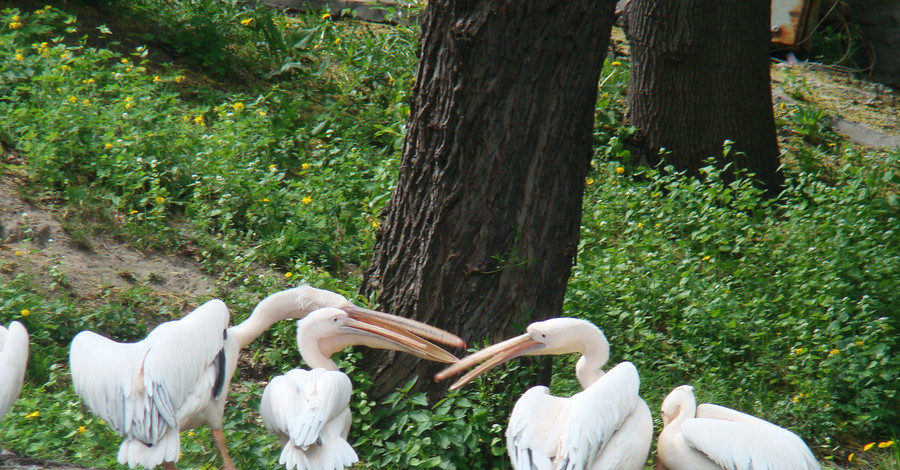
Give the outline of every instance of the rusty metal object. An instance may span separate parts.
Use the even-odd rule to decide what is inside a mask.
[[[809,38],[816,26],[820,4],[820,0],[772,0],[771,7],[771,26],[772,42],[789,48],[802,49],[808,48]]]

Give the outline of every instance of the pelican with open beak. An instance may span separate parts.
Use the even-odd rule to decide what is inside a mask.
[[[358,307],[349,306],[340,308],[323,308],[315,311],[297,322],[297,341],[302,357],[312,370],[295,369],[273,379],[265,389],[260,406],[260,413],[266,426],[280,438],[283,446],[280,461],[287,469],[334,470],[343,469],[358,461],[357,455],[346,440],[352,419],[349,408],[352,386],[349,376],[339,371],[331,356],[349,346],[356,345],[401,351],[423,359],[446,363],[457,362],[457,357],[433,343],[465,348],[465,342],[453,334],[420,322]]]

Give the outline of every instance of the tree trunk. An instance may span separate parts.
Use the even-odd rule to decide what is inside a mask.
[[[771,97],[769,69],[769,30],[770,2],[762,0],[736,0],[717,2],[694,0],[632,0],[627,14],[628,38],[631,48],[633,64],[628,98],[630,122],[639,129],[636,139],[640,156],[651,166],[664,162],[695,176],[708,157],[716,157],[720,165],[727,163],[723,158],[723,143],[727,140],[734,142],[728,161],[755,174],[770,195],[777,195],[785,181],[778,170],[779,159]]]
[[[521,333],[528,323],[559,314],[578,243],[584,181],[592,154],[592,125],[599,77],[613,19],[614,0],[430,0],[422,25],[417,78],[398,182],[384,215],[371,266],[364,277],[362,294],[377,293],[382,309],[455,332],[470,344]],[[385,352],[369,363],[375,384],[370,392],[378,398],[417,374],[426,385],[441,365],[423,363],[406,355]],[[429,387],[442,391],[444,384]]]

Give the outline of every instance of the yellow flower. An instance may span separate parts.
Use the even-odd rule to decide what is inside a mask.
[[[323,14],[321,18],[324,20],[330,19],[331,18],[331,14],[326,12],[326,13]]]
[[[308,196],[303,198],[302,197],[301,203],[305,205],[307,205],[311,203],[312,202],[312,198]]]
[[[595,181],[591,178],[587,178],[585,181],[585,184],[589,186],[593,184],[594,182]]]
[[[371,226],[374,228],[378,228],[380,224],[380,222],[376,220],[374,220],[371,222]]]
[[[110,143],[105,143],[104,146],[105,149],[108,150],[112,148],[114,146]]]
[[[639,222],[637,224],[637,228],[641,229],[644,226],[643,223]]]
[[[262,202],[266,203],[270,202],[270,199],[268,198],[264,198],[263,197]]]
[[[29,309],[23,309],[19,312],[22,317],[26,317],[30,315],[31,313]]]
[[[853,459],[855,455],[855,453],[850,453],[848,457],[848,462],[852,462]]]
[[[293,273],[291,272],[287,272],[283,275],[287,278],[291,278],[293,275]]]
[[[90,84],[95,83],[95,80],[93,78],[89,78],[84,80],[83,79],[83,84]]]
[[[702,261],[707,261],[711,259],[711,256],[709,255],[707,255],[702,257]]]
[[[140,211],[134,210],[132,210],[128,213],[132,215],[139,213],[138,212]]]
[[[854,344],[858,346],[863,346],[864,342],[861,340],[856,340]]]
[[[129,64],[129,59],[125,58],[123,58],[119,61],[123,64]]]
[[[157,196],[155,199],[156,203],[161,204],[162,204],[165,202],[165,198],[161,196]]]
[[[14,22],[18,22],[20,19],[19,15],[15,15],[12,17],[12,21]]]
[[[337,45],[341,42],[341,38],[339,37],[337,38],[336,38],[333,44],[336,45]]]
[[[895,443],[894,442],[893,440],[889,440],[887,441],[883,441],[878,443],[877,446],[880,448],[886,448],[891,446]]]
[[[245,18],[240,21],[240,24],[244,26],[248,26],[253,22],[253,18]]]
[[[267,115],[266,111],[262,110],[259,110],[258,113],[259,115],[264,117],[265,116]]]
[[[805,348],[797,348],[794,350],[795,354],[799,355],[803,354],[806,350]]]
[[[301,169],[304,170],[306,170],[310,168],[310,165],[307,163],[302,163],[301,165]]]
[[[31,419],[36,418],[40,416],[40,412],[39,411],[35,411],[26,415],[27,420],[28,419]]]
[[[618,168],[617,166],[615,170],[617,174],[621,175],[625,173],[625,169],[623,167],[619,166]]]
[[[174,82],[178,84],[179,83],[183,83],[181,82],[185,81],[186,77],[182,75],[180,75],[175,77]]]
[[[199,115],[194,118],[195,125],[196,124],[202,126],[204,125],[204,119],[202,115]]]
[[[153,83],[159,83],[161,80],[159,76],[158,75],[153,77]]]
[[[621,62],[617,61],[615,61],[611,62],[611,65],[614,66],[620,66],[622,65]]]
[[[85,106],[91,106],[91,101],[89,99],[85,98],[84,100],[83,98],[82,104]]]
[[[87,428],[83,425],[77,428],[78,433],[83,434],[86,432]]]
[[[21,256],[21,251],[17,250],[14,252],[15,256]]]
[[[867,451],[871,449],[872,447],[876,445],[876,443],[874,442],[872,442],[867,444],[863,447],[863,451]]]
[[[270,164],[269,166],[269,170],[270,172],[274,172],[277,171],[277,166],[274,164]]]
[[[20,53],[16,53],[15,56],[15,60],[19,61],[23,61],[24,60],[24,56]]]
[[[839,354],[840,351],[837,349],[832,349],[829,351],[829,355],[835,355]]]
[[[134,106],[130,103],[126,103],[125,106],[126,109],[130,109]]]
[[[10,23],[9,24],[9,28],[12,30],[18,29],[22,27],[24,25],[20,22],[18,21],[14,21]],[[16,18],[18,17],[13,17]]]
[[[35,15],[41,15],[45,13],[45,10],[43,9],[39,9],[34,12]]]
[[[193,431],[188,431],[187,434],[187,436],[192,437],[196,435],[197,434]]]
[[[235,112],[241,112],[245,107],[245,105],[241,102],[237,102],[232,105],[232,106]]]

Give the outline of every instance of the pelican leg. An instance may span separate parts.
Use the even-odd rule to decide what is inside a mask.
[[[226,446],[223,429],[212,429],[211,433],[216,447],[223,460],[223,470],[236,470]]]
[[[177,470],[177,469],[174,463],[172,462],[164,462],[164,469],[167,470]]]

